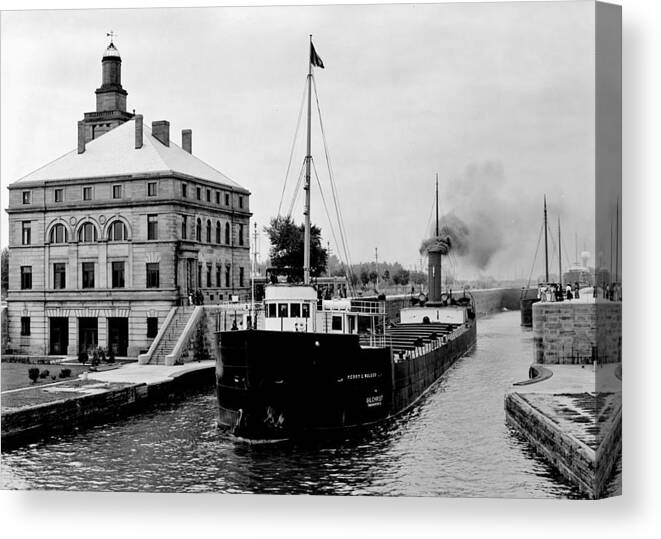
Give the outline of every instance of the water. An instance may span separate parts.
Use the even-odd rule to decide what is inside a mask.
[[[478,345],[470,355],[458,361],[420,404],[398,421],[357,438],[303,445],[290,443],[250,445],[235,440],[215,429],[216,403],[213,391],[197,394],[177,404],[164,406],[147,413],[79,432],[64,435],[3,453],[0,481],[3,488],[178,492],[281,493],[479,497],[581,497],[580,493],[531,452],[530,446],[505,424],[503,397],[512,382],[525,378],[532,355],[532,334],[519,327],[519,312],[506,312],[478,320]],[[621,469],[619,465],[609,491],[618,492]]]

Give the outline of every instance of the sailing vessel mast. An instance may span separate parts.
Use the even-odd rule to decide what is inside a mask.
[[[438,193],[438,173],[436,173],[435,193],[436,207],[436,212],[435,233],[435,237],[438,238],[439,234],[439,216]],[[439,281],[441,288],[442,293],[442,257],[439,256]]]
[[[304,285],[310,285],[310,251],[311,245],[310,202],[311,168],[311,100],[312,78],[312,35],[310,35],[310,48],[308,77],[307,75],[308,91],[307,124],[307,150],[305,160],[305,183],[304,187],[305,193],[305,199],[304,216],[305,220],[304,229],[304,262],[303,266],[304,274]]]
[[[558,216],[558,236],[559,262],[559,281],[560,289],[562,292],[562,260],[561,239],[561,235],[560,220]]]
[[[544,195],[544,226],[545,248],[545,282],[548,283],[549,281],[548,252],[548,231],[547,216],[547,212],[546,195]]]

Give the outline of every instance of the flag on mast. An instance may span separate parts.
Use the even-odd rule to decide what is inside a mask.
[[[310,40],[310,47],[311,45],[310,54],[310,61],[311,65],[324,69],[324,65],[322,59],[317,55],[316,51],[312,42]]]

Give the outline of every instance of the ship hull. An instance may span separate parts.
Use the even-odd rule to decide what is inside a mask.
[[[476,327],[474,320],[458,330],[448,342],[409,359],[394,360],[392,347],[362,348],[356,335],[347,335],[250,330],[219,332],[218,337],[219,355],[216,368],[219,425],[237,436],[253,440],[273,440],[294,438],[311,434],[330,434],[374,425],[393,418],[408,409],[433,385],[452,364],[475,344]]]

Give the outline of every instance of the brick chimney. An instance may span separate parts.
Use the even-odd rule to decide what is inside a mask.
[[[80,154],[84,153],[86,144],[85,137],[85,123],[82,121],[78,121],[77,127],[78,137],[78,144],[77,153]]]
[[[138,149],[142,148],[143,144],[143,115],[135,115],[135,148]]]
[[[169,130],[170,126],[169,121],[164,120],[160,121],[156,121],[152,122],[152,133],[154,137],[166,146],[169,146]]]
[[[192,154],[192,130],[188,129],[184,129],[183,131],[182,129],[182,148],[187,152]]]

